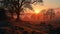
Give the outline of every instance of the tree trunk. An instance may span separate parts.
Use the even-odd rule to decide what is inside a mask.
[[[21,20],[19,19],[20,17],[19,18],[20,13],[18,11],[17,14],[17,21]]]

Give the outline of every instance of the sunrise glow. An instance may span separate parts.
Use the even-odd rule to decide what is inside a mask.
[[[41,12],[42,10],[46,8],[44,6],[36,5],[32,5],[34,11],[32,11],[36,14],[42,13]]]
[[[35,14],[39,14],[41,11],[42,10],[37,10],[37,8],[34,12]]]

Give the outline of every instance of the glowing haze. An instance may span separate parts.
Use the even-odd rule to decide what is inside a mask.
[[[32,7],[34,11],[34,13],[38,14],[39,13],[44,9],[46,8],[46,7],[38,5],[32,5]]]
[[[42,22],[44,18],[42,18],[43,16],[41,12],[42,10],[50,8],[56,8],[60,7],[60,3],[59,5],[60,1],[60,0],[42,0],[44,1],[43,4],[44,5],[38,4],[40,3],[35,4],[31,4],[31,5],[33,9],[33,10],[28,9],[30,8],[24,8],[24,12],[23,15],[20,16],[22,20],[27,21],[37,21],[42,20]]]
[[[33,12],[37,14],[41,12],[41,10],[43,10],[43,9],[47,9],[47,8],[57,8],[60,7],[60,0],[43,0],[43,3],[42,3],[43,5],[42,5],[39,2],[32,4],[32,7],[34,11],[32,11],[31,10],[29,11],[30,10],[25,8],[27,10],[27,12]],[[35,5],[34,4],[35,4]],[[26,12],[26,11],[25,12]]]

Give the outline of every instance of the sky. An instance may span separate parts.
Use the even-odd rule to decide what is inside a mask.
[[[45,2],[43,3],[44,5],[45,6],[49,8],[59,8],[60,6],[60,0],[42,0]]]
[[[43,9],[49,9],[49,8],[60,8],[60,0],[43,0],[43,2],[37,2],[32,4],[32,7],[35,13],[39,13],[41,10],[43,10]],[[27,8],[25,8],[26,10],[25,10],[25,13],[26,11],[30,12],[30,11],[28,11],[28,9]],[[33,0],[32,2],[35,1]],[[27,4],[26,6],[28,6]],[[42,4],[41,4],[42,3]],[[43,5],[42,4],[43,4]]]

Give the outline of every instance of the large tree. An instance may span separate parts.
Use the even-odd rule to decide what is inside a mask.
[[[19,1],[18,5],[18,9],[17,10],[19,11],[16,12],[18,16],[17,15],[18,18],[16,19],[19,19],[20,12],[23,10],[22,6],[26,7],[24,8],[30,8],[28,9],[33,10],[32,6],[30,5],[36,2],[41,2],[42,3],[44,1],[40,0],[17,0]]]
[[[22,11],[24,7],[26,8],[30,8],[28,9],[33,10],[32,6],[30,5],[36,2],[44,2],[41,0],[7,0],[3,1],[6,3],[4,3],[6,8],[7,7],[9,10],[9,11],[12,15],[13,16],[14,11],[17,15],[17,20],[19,20],[19,16],[21,11]]]

